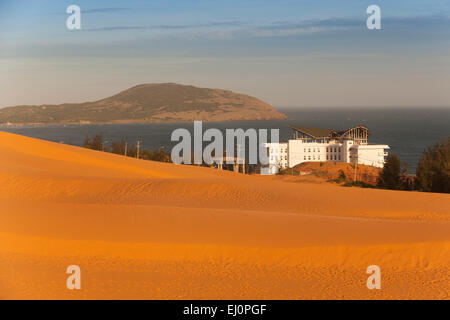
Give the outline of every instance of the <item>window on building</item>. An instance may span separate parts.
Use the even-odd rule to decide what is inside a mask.
[[[304,156],[304,160],[306,160],[306,156]]]
[[[339,155],[339,160],[341,160],[341,155]]]
[[[337,160],[336,154],[334,157],[334,160]]]
[[[341,153],[341,147],[339,147],[339,153]]]
[[[337,148],[335,146],[334,150],[335,154],[337,152]]]

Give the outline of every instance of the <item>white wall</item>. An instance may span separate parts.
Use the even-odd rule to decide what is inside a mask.
[[[286,143],[267,143],[266,146],[269,150],[268,157],[269,155],[269,166],[270,170],[269,171],[273,173],[278,173],[279,166],[280,167],[285,169],[288,165],[288,144]]]
[[[289,140],[289,145],[288,149],[289,157],[289,167],[291,168],[301,163],[306,162],[324,162],[328,161],[339,162],[345,162],[346,160],[345,156],[346,152],[344,145],[341,143],[331,141],[328,143],[320,143],[312,142],[314,143],[304,142],[301,140]]]
[[[389,146],[385,145],[359,145],[354,147],[351,149],[355,149],[351,162],[354,163],[357,157],[358,164],[368,165],[377,167],[381,168],[384,166],[385,156],[386,154],[385,149],[389,149]]]
[[[340,162],[355,163],[373,166],[383,168],[386,154],[384,150],[390,147],[386,145],[356,145],[350,140],[346,140],[342,143],[331,139],[328,143],[306,142],[302,140],[289,140],[288,143],[266,144],[269,149],[269,171],[274,174],[278,172],[278,168],[294,167],[299,164],[306,162]]]

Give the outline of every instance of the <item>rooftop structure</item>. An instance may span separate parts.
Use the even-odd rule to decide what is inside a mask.
[[[370,132],[368,128],[362,125],[356,126],[346,130],[328,129],[289,125],[294,132],[294,138],[284,143],[267,143],[269,155],[269,165],[266,172],[273,174],[278,172],[279,168],[291,168],[303,162],[343,162],[368,165],[383,168],[387,153],[384,149],[389,149],[389,145],[382,145],[368,144],[368,139],[370,136]]]
[[[329,140],[334,139],[342,141],[345,140],[352,140],[359,144],[367,144],[368,137],[371,135],[368,128],[362,125],[351,128],[347,130],[342,130],[340,131],[332,129],[326,129],[309,127],[301,126],[294,126],[290,125],[289,127],[294,130],[294,138],[298,140],[298,139],[309,140]]]

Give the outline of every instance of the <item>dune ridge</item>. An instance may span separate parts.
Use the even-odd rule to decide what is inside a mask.
[[[139,160],[0,132],[0,277],[0,298],[114,299],[300,299],[390,298],[397,299],[448,299],[450,290],[450,221],[449,217],[450,199],[449,195],[346,188],[328,184],[300,183],[289,178],[249,176],[193,166],[183,166]],[[83,288],[76,293],[65,288],[65,268],[72,264],[80,265],[83,273]],[[382,271],[382,290],[368,290],[365,285],[367,265],[378,264]]]

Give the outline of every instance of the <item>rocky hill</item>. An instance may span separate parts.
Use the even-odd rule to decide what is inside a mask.
[[[35,106],[17,106],[0,109],[0,124],[59,124],[82,123],[139,123],[162,122],[179,122],[199,120],[206,121],[264,120],[279,119],[286,119],[285,115],[281,113],[265,102],[253,97],[225,90],[201,88],[170,83],[163,84],[145,84],[136,86],[113,96],[98,101],[75,104],[47,105]]]

